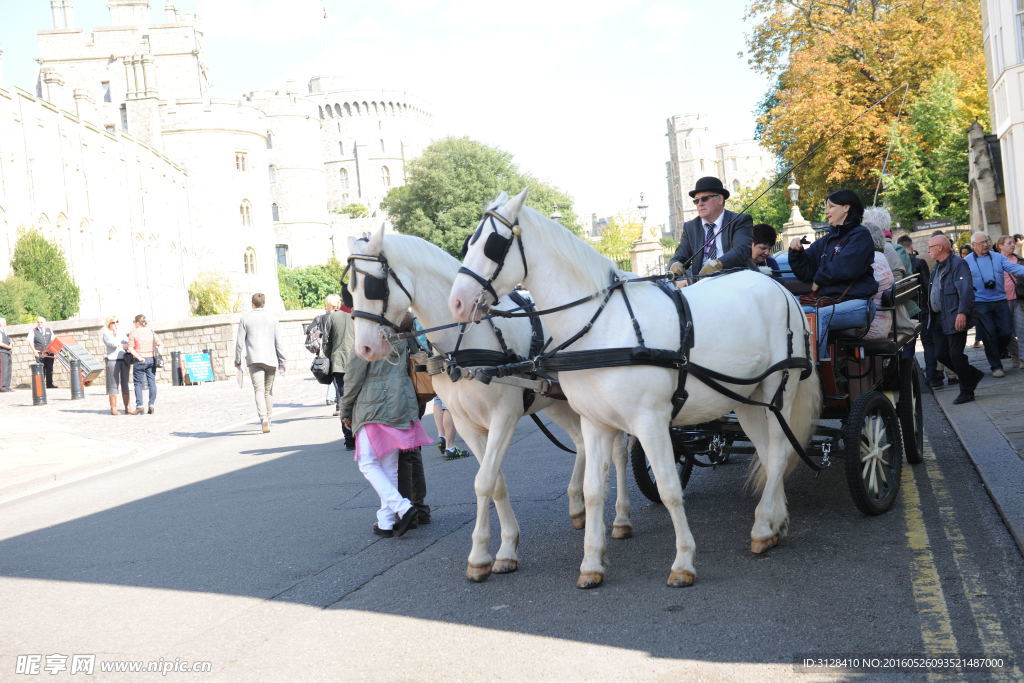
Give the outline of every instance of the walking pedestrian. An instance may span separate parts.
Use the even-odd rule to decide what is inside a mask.
[[[105,347],[106,373],[106,387],[111,415],[119,415],[118,406],[118,392],[123,399],[124,409],[127,414],[136,414],[130,407],[129,372],[132,366],[124,361],[129,344],[128,336],[118,329],[118,319],[115,315],[106,319],[106,324],[101,337]]]
[[[930,269],[926,261],[920,258],[917,252],[913,247],[913,239],[908,235],[903,235],[898,240],[910,256],[912,273],[918,276],[919,282],[919,292],[917,300],[919,312],[915,318],[922,323],[922,330],[921,338],[925,363],[924,373],[925,381],[929,386],[934,388],[943,386],[943,375],[939,370],[935,355],[935,349],[932,338],[928,333],[931,311],[927,298],[927,292],[930,275]]]
[[[0,316],[0,393],[11,391],[10,386],[12,371],[12,346],[10,338],[6,331],[6,319]]]
[[[286,359],[279,333],[277,319],[269,312],[264,309],[266,299],[265,294],[257,292],[251,296],[252,310],[242,315],[237,330],[235,361],[236,368],[240,368],[244,357],[252,382],[256,406],[263,433],[269,433],[273,406],[272,392],[277,370],[284,372]]]
[[[1008,304],[1011,310],[1011,316],[1015,339],[1010,342],[1009,350],[1013,367],[1020,368],[1024,359],[1024,277],[1019,277],[1006,272],[1004,276],[1004,288]],[[1011,262],[1018,265],[1022,261],[1014,254],[1015,240],[1013,236],[1005,235],[998,239],[996,244],[998,252]]]
[[[345,387],[345,375],[350,355],[354,346],[354,324],[350,314],[341,309],[343,301],[342,296],[332,294],[327,297],[326,305],[330,307],[330,312],[326,314],[323,324],[323,355],[328,358],[337,400],[335,414],[340,415],[340,406]],[[355,441],[352,432],[342,423],[342,430],[346,448],[352,451],[355,447]],[[343,294],[349,296],[348,307],[351,311],[351,296],[346,288],[342,288]]]
[[[137,414],[145,414],[143,410],[143,396],[144,386],[148,391],[148,414],[154,414],[157,395],[156,376],[156,357],[161,347],[161,343],[158,337],[148,326],[148,321],[145,315],[139,314],[134,317],[134,328],[128,335],[128,352],[134,357],[133,374],[136,409]]]
[[[972,253],[965,260],[970,269],[975,297],[975,310],[977,318],[977,331],[980,335],[993,378],[1005,377],[1001,359],[1006,355],[1012,332],[1012,320],[1004,286],[1004,272],[1020,277],[1024,275],[1024,265],[1011,262],[1001,254],[991,252],[991,240],[986,232],[975,232],[971,239]]]
[[[37,318],[37,323],[32,333],[32,340],[36,361],[43,364],[46,388],[57,388],[53,381],[53,367],[55,355],[48,348],[52,342],[55,336],[53,330],[49,326],[45,318],[41,316]]]
[[[931,310],[929,332],[932,336],[937,360],[955,371],[959,378],[960,392],[952,403],[961,404],[975,400],[974,390],[984,376],[983,372],[971,366],[964,351],[969,320],[974,315],[974,290],[971,283],[971,271],[965,262],[953,252],[952,242],[945,235],[936,235],[929,238],[928,251],[936,263],[932,274],[929,289],[929,305]]]
[[[324,334],[324,327],[327,316],[337,307],[331,303],[337,296],[332,294],[325,299],[324,310],[325,312],[315,317],[308,327],[305,342],[305,346],[308,351],[316,355],[323,354]],[[335,406],[333,415],[337,417],[340,413],[337,407],[338,397],[334,382],[326,384],[325,404]]]
[[[415,391],[407,370],[409,350],[406,339],[394,342],[395,358],[369,362],[354,354],[347,360],[346,385],[341,407],[343,423],[355,434],[355,458],[360,470],[380,498],[380,506],[372,532],[386,537],[403,535],[415,522],[419,512],[410,500],[397,489],[399,451],[415,449],[431,442],[418,419],[418,406]]]

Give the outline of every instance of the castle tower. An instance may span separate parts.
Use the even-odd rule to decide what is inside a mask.
[[[681,234],[683,224],[697,215],[688,193],[700,177],[718,174],[715,159],[715,151],[704,114],[690,113],[671,117],[667,121],[667,133],[670,157],[667,167],[667,177],[670,208],[670,227],[673,235],[678,238]]]

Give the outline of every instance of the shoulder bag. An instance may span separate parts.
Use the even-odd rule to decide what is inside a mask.
[[[410,353],[407,367],[409,376],[414,388],[418,402],[425,402],[432,399],[435,395],[432,384],[432,381],[426,370],[425,366],[418,365]]]
[[[330,359],[325,357],[318,352],[316,357],[314,358],[310,367],[311,372],[316,380],[321,384],[325,385],[330,384],[333,380],[330,365]]]

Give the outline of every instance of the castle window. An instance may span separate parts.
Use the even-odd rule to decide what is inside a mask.
[[[1020,61],[1024,62],[1024,0],[1018,0],[1016,10],[1017,37],[1018,39],[1018,56]]]
[[[252,247],[248,247],[245,252],[243,257],[244,263],[244,272],[247,274],[256,274],[256,256],[255,251]]]
[[[275,246],[276,250],[277,262],[280,265],[287,267],[288,265],[288,245],[279,244]]]
[[[349,103],[345,103],[344,108],[344,112],[345,116],[350,116],[352,115],[352,111],[351,107]]]
[[[102,81],[101,84],[102,101],[108,103],[112,101],[111,96],[110,81]]]
[[[272,140],[272,135],[271,131],[268,130],[266,136],[266,148],[268,149],[272,149],[273,145]]]
[[[248,200],[243,200],[240,206],[240,218],[242,226],[247,227],[252,226],[251,209],[251,205]]]
[[[322,107],[318,107],[320,120],[321,119],[324,119],[325,117],[324,109]]]
[[[385,143],[384,139],[380,139],[380,150],[383,154],[386,150],[385,149]]]
[[[391,185],[391,176],[390,171],[387,166],[381,166],[381,176],[382,184],[385,188],[389,188]]]
[[[342,117],[342,111],[340,106],[341,105],[336,103],[334,106],[334,110],[338,117]]]
[[[280,209],[278,203],[273,203],[271,207],[272,211],[272,220],[276,222],[280,220]]]
[[[244,152],[236,152],[235,155],[236,170],[244,173],[247,169],[247,154]]]
[[[277,181],[276,174],[277,171],[275,165],[269,165],[268,170],[269,182],[273,183]]]
[[[342,193],[341,198],[341,203],[346,206],[349,202],[350,196],[348,193]]]
[[[339,182],[341,189],[349,189],[349,174],[346,168],[341,168],[339,174]]]
[[[339,151],[339,155],[344,156],[344,147],[343,142],[339,141],[338,144]]]

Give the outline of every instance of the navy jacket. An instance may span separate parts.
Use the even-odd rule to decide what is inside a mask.
[[[744,267],[751,256],[752,232],[753,221],[751,215],[744,213],[738,214],[726,209],[723,213],[721,237],[724,253],[717,256],[725,268]],[[704,265],[704,254],[703,247],[706,233],[700,216],[684,223],[680,242],[669,265],[673,262],[684,263],[693,256],[693,260],[688,274],[694,278]]]
[[[789,250],[789,264],[795,276],[802,281],[818,283],[818,293],[824,296],[837,296],[846,292],[846,297],[866,299],[875,295],[879,286],[873,276],[874,244],[870,232],[863,225],[851,226],[833,226],[827,234],[803,250]]]
[[[966,315],[968,320],[967,325],[971,325],[974,312],[974,290],[972,282],[972,273],[966,261],[955,254],[949,254],[945,268],[945,275],[942,279],[941,288],[941,303],[939,315],[943,333],[949,335],[958,333],[955,327],[955,319],[958,314],[962,313]],[[937,263],[932,272],[932,281],[929,286],[929,302],[931,290],[935,283],[935,275],[940,269]]]

